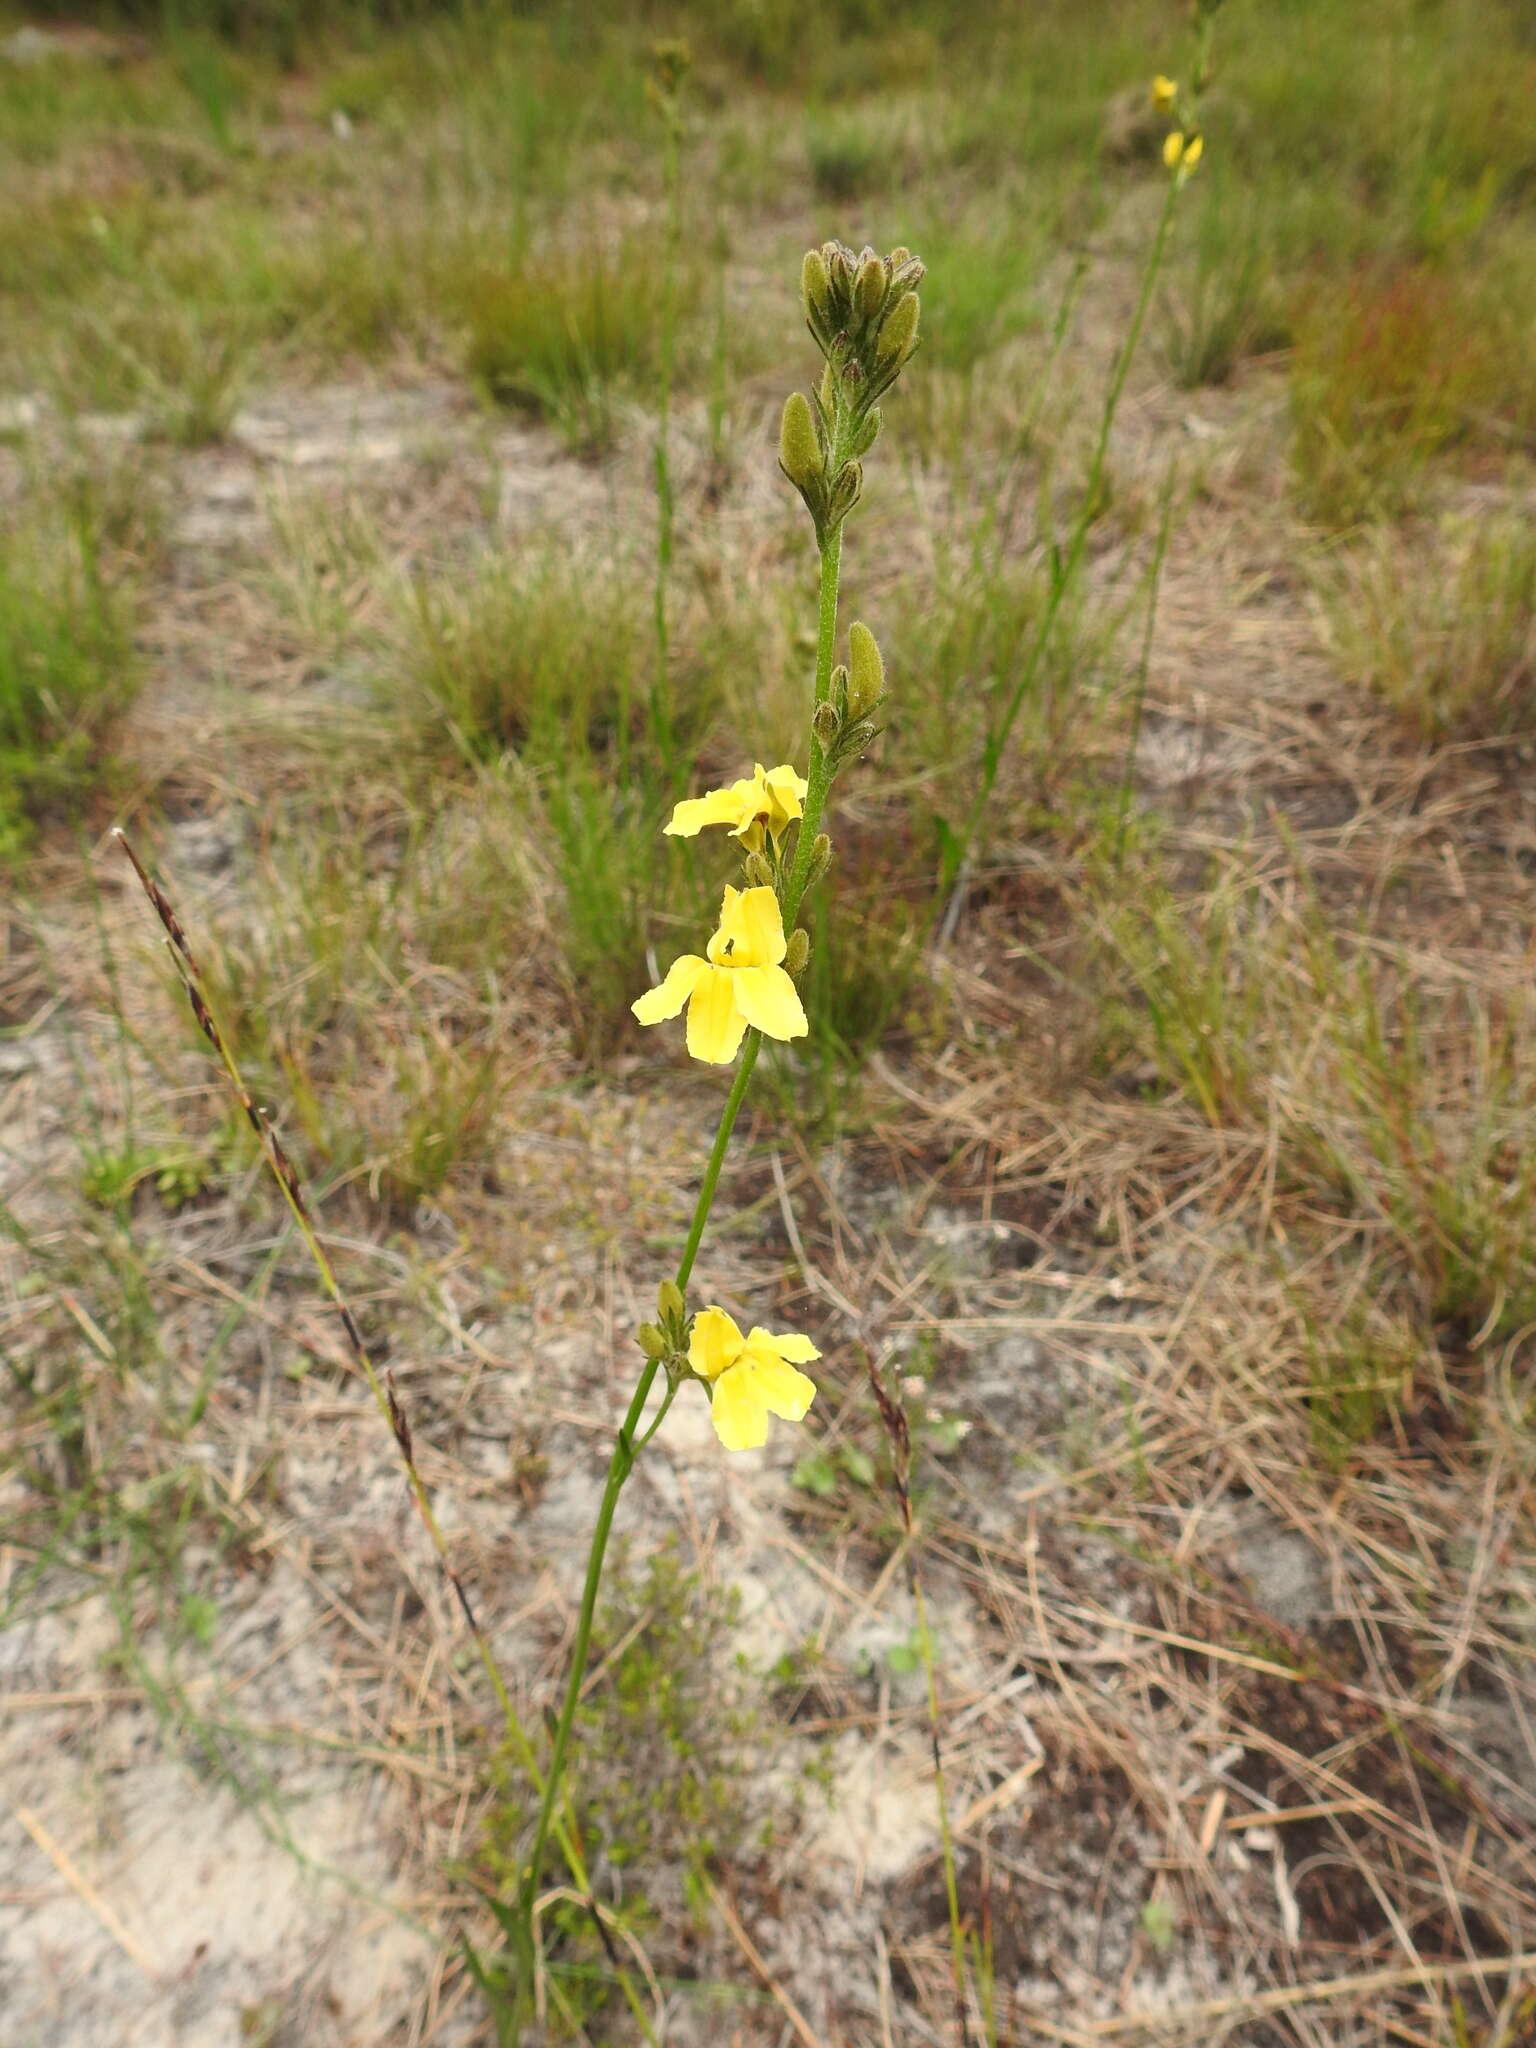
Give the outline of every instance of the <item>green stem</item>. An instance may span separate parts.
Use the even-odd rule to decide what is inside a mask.
[[[670,1385],[659,1413],[639,1435],[640,1420],[661,1362],[651,1359],[642,1372],[615,1440],[589,1550],[567,1681],[544,1778],[532,1846],[521,1889],[522,1925],[530,1931],[539,1877],[561,1787],[572,1730],[583,1687],[602,1572],[618,1498],[640,1451],[652,1439],[677,1390]],[[675,1276],[676,1288],[685,1293],[700,1248],[735,1125],[763,1042],[761,1032],[750,1030],[722,1111]],[[832,780],[831,764],[813,733],[811,744],[807,796],[792,869],[784,888],[782,905],[785,924],[791,927],[807,885],[813,846]],[[814,702],[820,704],[830,693],[837,629],[842,524],[820,538],[820,585],[818,638]],[[840,465],[845,420],[840,408],[834,432],[833,469]],[[658,608],[659,637],[664,628],[664,613]]]
[[[795,856],[781,905],[786,932],[792,929],[808,881],[811,858],[833,776],[827,755],[813,732],[810,747],[806,799],[796,841]],[[817,706],[829,696],[834,662],[839,601],[842,522],[820,538],[820,574],[818,636],[814,702]],[[834,426],[834,446],[829,468],[834,475],[843,460],[841,449],[843,425],[841,410]]]
[[[679,1290],[685,1293],[702,1238],[735,1122],[762,1044],[761,1032],[750,1030],[730,1091],[723,1109],[696,1203],[694,1215],[674,1279]]]
[[[566,1754],[586,1668],[602,1565],[618,1498],[635,1460],[635,1431],[661,1361],[649,1360],[644,1367],[616,1439],[591,1544],[568,1681],[547,1770],[531,1855],[524,1879],[523,1910],[529,1923],[556,1799],[563,1776]]]
[[[949,843],[932,916],[936,920],[947,888],[956,881],[969,858],[982,823],[1015,722],[1042,664],[1064,599],[1076,580],[1090,531],[1098,515],[1098,503],[1112,429],[1145,322],[1165,252],[1178,197],[1179,179],[1172,175],[1143,273],[1137,303],[1115,366],[1086,483],[1066,555],[1053,570],[1050,590],[1041,623],[1020,671],[1002,719],[985,744],[982,777],[960,833]]]
[[[570,1736],[583,1685],[600,1582],[617,1499],[641,1449],[650,1439],[662,1418],[658,1416],[637,1441],[636,1431],[661,1361],[651,1359],[644,1368],[616,1438],[590,1547],[568,1678],[546,1772],[531,1855],[524,1879],[522,1903],[525,1924],[531,1924],[532,1907],[564,1770]],[[719,1122],[674,1282],[680,1291],[686,1289],[713,1202],[735,1122],[762,1042],[760,1032],[750,1032]],[[669,1389],[661,1411],[663,1415],[676,1390]]]

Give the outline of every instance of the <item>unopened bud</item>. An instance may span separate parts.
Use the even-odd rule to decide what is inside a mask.
[[[828,421],[832,420],[836,403],[836,381],[830,360],[825,367],[819,391],[819,397],[823,412]]]
[[[825,260],[820,250],[811,250],[805,254],[802,270],[802,297],[807,316],[814,322],[826,313],[830,300],[831,284]]]
[[[752,851],[746,857],[743,865],[745,878],[749,887],[772,887],[774,879],[771,865],[761,851]]]
[[[811,857],[808,865],[806,885],[808,889],[825,874],[831,863],[833,849],[830,837],[825,833],[819,833],[813,843]]]
[[[868,412],[853,444],[851,452],[860,457],[866,454],[878,438],[883,422],[883,416],[880,408],[874,407]]]
[[[1166,112],[1172,109],[1177,97],[1178,89],[1176,81],[1160,73],[1153,80],[1151,86],[1151,97],[1154,107],[1161,112]]]
[[[683,1316],[685,1304],[682,1292],[671,1279],[663,1279],[659,1284],[657,1292],[657,1309],[663,1321],[678,1321]]]
[[[885,299],[887,288],[887,276],[884,264],[870,252],[861,262],[855,281],[855,301],[859,313],[866,321],[873,322],[878,316]]]
[[[904,361],[915,347],[920,307],[917,293],[908,291],[896,303],[881,326],[876,355],[882,364],[893,360]]]
[[[848,703],[849,671],[845,665],[837,664],[832,671],[829,687],[829,699],[837,709],[840,716],[846,712]]]
[[[834,745],[839,735],[841,721],[834,705],[829,700],[824,700],[815,707],[812,721],[814,734],[819,744],[825,749]]]
[[[862,490],[862,469],[858,462],[850,461],[840,470],[828,504],[828,520],[833,526],[845,518],[857,502]]]
[[[823,473],[825,465],[809,402],[802,392],[794,391],[786,400],[781,424],[780,457],[781,466],[792,483],[803,490],[814,484]]]
[[[904,245],[899,245],[890,251],[887,260],[887,264],[893,273],[910,260],[911,251]]]
[[[792,977],[797,977],[805,970],[810,954],[810,940],[808,932],[802,927],[798,927],[791,932],[786,943],[786,951],[783,964],[786,972]]]
[[[636,1333],[636,1341],[646,1357],[652,1360],[660,1360],[666,1356],[669,1348],[667,1341],[661,1330],[654,1324],[646,1322],[640,1325]]]
[[[847,699],[849,715],[855,719],[864,718],[884,696],[885,682],[882,658],[873,634],[862,622],[854,622],[849,629],[850,680]]]

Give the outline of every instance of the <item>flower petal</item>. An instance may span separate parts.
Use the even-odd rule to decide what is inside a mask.
[[[707,943],[707,954],[710,962],[717,965],[726,964],[734,958],[741,936],[735,929],[736,909],[741,893],[730,885],[725,885],[717,928]]]
[[[737,977],[729,969],[706,966],[704,974],[698,978],[689,1001],[686,1043],[691,1056],[705,1063],[728,1064],[735,1058],[748,1023],[736,1001],[735,984]]]
[[[800,818],[808,784],[788,763],[767,772],[763,779],[770,801],[769,827],[777,839],[789,823]]]
[[[757,1325],[746,1340],[746,1348],[756,1355],[766,1354],[796,1364],[810,1363],[822,1355],[808,1337],[800,1333],[790,1332],[775,1334]]]
[[[674,808],[671,818],[663,830],[666,835],[693,836],[706,827],[719,824],[736,827],[750,807],[751,784],[738,783],[729,787],[710,791],[700,797],[681,801]],[[744,789],[749,795],[743,800]]]
[[[648,1025],[676,1016],[692,994],[702,975],[709,971],[708,962],[696,956],[684,955],[675,960],[662,983],[646,992],[631,1005],[632,1012],[641,1024]]]
[[[736,969],[732,976],[736,1003],[747,1022],[774,1039],[787,1040],[808,1034],[808,1021],[794,983],[782,968],[777,965]]]
[[[770,1412],[788,1421],[799,1421],[809,1409],[817,1390],[814,1383],[809,1377],[777,1358],[766,1359],[750,1352],[735,1371],[751,1374],[753,1397]]]
[[[711,1415],[719,1439],[725,1448],[732,1451],[761,1448],[767,1440],[767,1410],[759,1394],[754,1374],[739,1365],[728,1370],[713,1384],[711,1404]]]
[[[693,1371],[713,1381],[739,1360],[745,1345],[739,1328],[728,1314],[717,1307],[712,1306],[699,1312],[694,1319],[689,1347],[689,1364]]]
[[[772,887],[760,886],[738,892],[727,887],[718,930],[709,943],[709,958],[718,964],[730,964],[733,968],[777,966],[785,957],[786,941],[777,897]]]

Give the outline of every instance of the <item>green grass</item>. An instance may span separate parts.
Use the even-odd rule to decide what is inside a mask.
[[[549,419],[573,448],[598,453],[611,445],[619,428],[618,406],[623,395],[641,396],[658,370],[664,277],[649,237],[627,237],[610,249],[591,231],[560,242],[513,249],[504,258],[478,248],[465,252],[443,290],[465,333],[465,362],[472,377],[495,400]],[[680,276],[680,297],[685,310],[694,276],[685,266]]]
[[[42,816],[79,814],[113,777],[110,737],[137,684],[131,588],[107,565],[99,508],[87,496],[48,508],[7,535],[0,561],[0,860],[23,851]]]
[[[1285,309],[1276,303],[1272,278],[1273,238],[1266,230],[1263,203],[1251,189],[1245,189],[1227,166],[1217,163],[1202,169],[1200,189],[1192,197],[1185,255],[1163,290],[1164,347],[1174,380],[1185,389],[1228,383],[1245,357],[1284,344],[1289,335]]]
[[[1517,513],[1487,513],[1446,523],[1436,535],[1377,530],[1325,567],[1320,580],[1331,647],[1345,676],[1382,694],[1424,738],[1486,738],[1528,733],[1536,726],[1536,535],[1529,519]]]

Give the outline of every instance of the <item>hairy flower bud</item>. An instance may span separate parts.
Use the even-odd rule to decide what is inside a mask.
[[[801,491],[809,488],[822,476],[825,464],[809,401],[801,391],[794,391],[786,400],[781,424],[780,461],[785,474]]]
[[[825,833],[819,833],[813,843],[807,874],[806,887],[810,887],[825,874],[831,863],[833,849],[830,837]]]
[[[850,717],[857,720],[866,717],[884,695],[885,685],[883,661],[875,638],[865,624],[856,621],[849,628],[849,682],[847,704]]]
[[[636,1331],[636,1342],[649,1360],[660,1360],[666,1356],[669,1348],[666,1338],[657,1326],[649,1322],[643,1322]]]
[[[810,953],[810,940],[808,932],[802,927],[798,927],[788,936],[784,964],[785,971],[795,979],[803,972],[808,962]]]
[[[916,292],[906,292],[894,305],[881,327],[877,347],[877,355],[880,362],[903,361],[911,354],[916,342],[920,305]]]
[[[872,322],[877,318],[884,303],[887,289],[887,276],[884,264],[872,252],[862,259],[855,281],[855,300],[859,313],[866,322]]]
[[[772,867],[762,852],[754,851],[747,854],[743,864],[744,877],[749,887],[772,887],[774,879]]]
[[[830,302],[831,284],[825,260],[820,250],[810,250],[804,257],[802,272],[802,297],[807,317],[814,323],[826,314]]]
[[[845,464],[839,472],[828,502],[828,522],[835,525],[847,516],[857,502],[862,490],[862,468],[856,460]]]
[[[658,1312],[663,1321],[679,1321],[683,1316],[685,1304],[682,1292],[671,1279],[663,1279],[658,1286],[657,1295]]]
[[[824,749],[832,747],[838,738],[841,722],[835,706],[829,700],[824,700],[816,706],[812,719],[813,731],[818,742]]]

